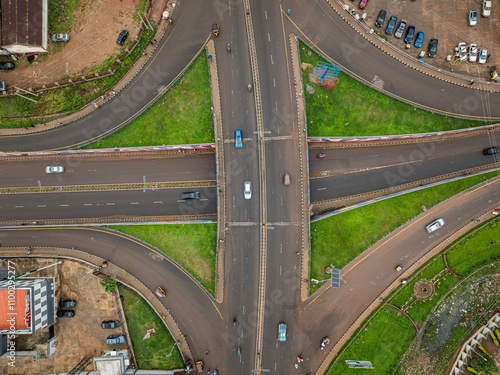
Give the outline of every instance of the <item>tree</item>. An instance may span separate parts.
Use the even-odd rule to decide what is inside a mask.
[[[106,280],[101,280],[100,283],[105,289],[106,293],[108,293],[110,294],[114,292],[118,285],[118,283],[116,280],[112,279],[110,279],[106,274],[105,279]]]
[[[484,375],[489,375],[494,374],[498,372],[498,369],[494,362],[492,358],[487,356],[482,356],[485,358],[484,359],[478,356],[474,357],[471,362],[471,367],[472,367],[476,370],[480,371]]]

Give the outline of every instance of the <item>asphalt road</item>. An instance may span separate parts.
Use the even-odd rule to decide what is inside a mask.
[[[91,218],[109,221],[115,218],[133,217],[146,219],[150,217],[177,215],[190,215],[213,214],[216,210],[216,187],[205,187],[175,188],[152,190],[123,190],[118,193],[114,191],[89,191],[81,192],[77,191],[53,193],[5,194],[0,195],[0,209],[2,213],[1,221],[16,220],[35,221],[61,219],[70,219],[85,220]],[[181,193],[191,191],[200,191],[200,199],[186,200],[181,198]]]
[[[135,184],[165,182],[215,181],[215,155],[211,153],[188,153],[186,154],[169,154],[145,156],[138,156],[122,155],[114,157],[85,157],[63,156],[41,160],[22,158],[18,160],[4,161],[0,159],[0,188],[12,187],[67,186],[78,185]],[[59,174],[47,174],[44,169],[48,166],[64,166],[64,172]]]

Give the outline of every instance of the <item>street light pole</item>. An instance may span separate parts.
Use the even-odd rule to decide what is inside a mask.
[[[175,343],[172,348],[169,354],[166,355],[166,358],[170,357],[172,354],[173,349],[181,343],[180,341],[179,341]]]

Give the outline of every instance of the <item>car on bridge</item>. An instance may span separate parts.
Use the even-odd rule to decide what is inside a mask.
[[[240,130],[235,130],[235,147],[237,148],[241,148],[242,146],[242,131]]]
[[[47,166],[45,170],[46,172],[46,173],[50,174],[59,173],[63,173],[64,171],[64,167],[62,166]]]
[[[278,341],[282,342],[286,341],[287,332],[287,328],[286,324],[282,322],[283,323],[279,323],[278,330]]]
[[[426,226],[426,229],[428,233],[431,233],[439,229],[444,226],[444,220],[441,218],[438,219]]]
[[[244,198],[247,199],[251,199],[252,193],[251,186],[251,182],[249,181],[245,181],[244,184]]]
[[[492,155],[500,153],[500,147],[497,146],[493,147],[486,148],[483,150],[483,154],[486,155]]]
[[[198,192],[185,192],[181,194],[182,199],[199,199],[200,197],[200,193]]]

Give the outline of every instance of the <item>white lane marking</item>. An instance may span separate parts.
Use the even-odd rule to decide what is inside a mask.
[[[46,207],[46,205],[39,205],[37,206],[41,208]]]
[[[163,204],[163,202],[161,201],[155,201],[152,203],[157,204]]]
[[[326,190],[328,188],[319,188],[316,190]]]
[[[266,20],[268,19],[268,15],[266,10],[265,12],[265,16]]]
[[[83,204],[83,206],[92,206],[92,204],[88,203],[87,204]]]
[[[276,87],[276,82],[274,78],[273,79],[273,85],[275,89]]]
[[[200,201],[207,201],[210,199],[205,198],[201,198]]]
[[[130,202],[131,206],[132,204],[136,205],[134,204],[139,204],[139,202]]]
[[[271,64],[274,65],[273,56],[272,55],[270,56],[271,60]]]
[[[62,204],[59,206],[64,207],[69,207],[69,204]]]
[[[270,34],[268,32],[268,42],[270,42]]]
[[[115,203],[111,202],[110,203],[106,203],[106,205],[115,205]]]
[[[15,206],[15,208],[23,208],[25,206]]]

